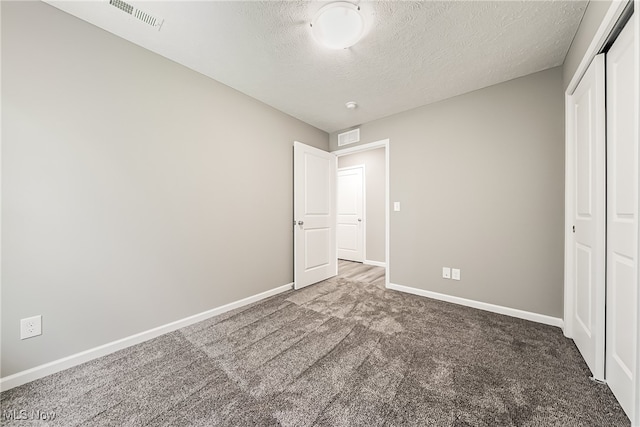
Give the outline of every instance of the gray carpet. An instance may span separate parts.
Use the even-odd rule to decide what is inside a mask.
[[[388,290],[377,284],[348,281],[343,276],[297,291],[288,292],[2,393],[2,410],[55,411],[57,417],[46,425],[75,426],[238,426],[251,425],[316,426],[401,425],[432,426],[626,426],[631,425],[606,385],[598,385],[588,380],[589,372],[573,343],[552,327]],[[3,417],[2,426],[45,425],[34,421],[8,421]]]

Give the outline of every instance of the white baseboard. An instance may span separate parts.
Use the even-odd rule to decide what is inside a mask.
[[[402,292],[408,293],[448,302],[487,311],[540,323],[563,328],[564,324],[563,319],[507,307],[492,304],[463,298],[410,287],[389,283],[388,288]]]
[[[369,260],[364,260],[363,264],[368,265],[381,267],[386,268],[386,263],[384,262]]]
[[[212,317],[286,291],[292,289],[294,283],[290,283],[210,310],[185,318],[115,341],[78,353],[8,376],[0,379],[0,390],[4,391],[89,361],[154,338]]]

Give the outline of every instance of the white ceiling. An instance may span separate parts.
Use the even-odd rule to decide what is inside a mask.
[[[587,1],[360,1],[369,28],[364,38],[349,50],[330,50],[318,45],[311,35],[309,23],[316,11],[328,2],[302,1],[129,1],[133,6],[165,20],[160,32],[110,5],[108,0],[48,2],[54,6],[141,46],[197,71],[327,132],[339,130],[562,64],[586,7]],[[359,106],[356,110],[346,110],[346,101],[356,101]]]

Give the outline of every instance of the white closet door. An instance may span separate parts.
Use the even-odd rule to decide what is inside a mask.
[[[339,259],[360,262],[364,262],[364,166],[358,166],[356,167],[343,168],[338,170],[337,201],[337,255]]]
[[[574,280],[572,294],[568,296],[572,307],[571,313],[572,337],[595,378],[604,381],[605,353],[605,177],[605,81],[604,54],[595,57],[569,101],[570,112],[573,116],[572,140],[574,156],[573,173],[573,222],[574,232],[571,244],[573,255],[573,272]]]
[[[638,115],[634,102],[635,90],[634,37],[634,20],[630,19],[606,55],[607,113],[607,266],[606,371],[607,383],[629,417],[633,420],[634,392],[634,383],[636,379],[637,336],[638,320],[637,306],[638,266],[638,146],[635,137],[635,128]]]

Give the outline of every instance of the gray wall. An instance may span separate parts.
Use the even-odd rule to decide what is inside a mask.
[[[2,377],[292,282],[292,141],[297,140],[327,150],[329,135],[199,74],[39,2],[2,3]],[[43,336],[19,341],[19,318],[43,314]]]
[[[557,67],[362,125],[361,130],[362,143],[390,138],[390,202],[401,201],[401,212],[390,212],[390,282],[398,284],[562,318],[563,296],[564,116],[563,111],[562,68]],[[442,266],[462,268],[462,281],[441,279]],[[331,135],[331,149],[337,149],[337,133]]]
[[[360,165],[365,165],[366,209],[366,260],[371,261],[385,262],[385,148],[378,148],[380,149],[371,150],[352,154],[338,158],[338,168]]]
[[[613,0],[591,0],[588,5],[580,25],[565,59],[564,64],[563,73],[564,89],[567,88],[584,55]]]

